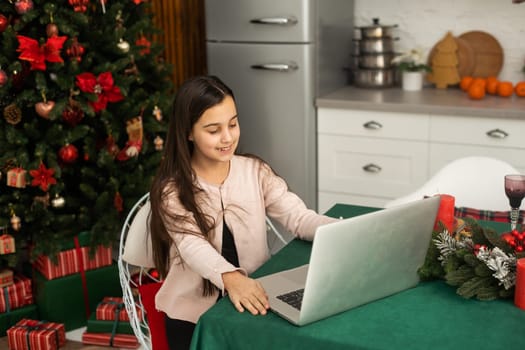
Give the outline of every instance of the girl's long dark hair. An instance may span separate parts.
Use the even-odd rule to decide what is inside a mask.
[[[193,144],[188,138],[194,125],[206,110],[222,102],[227,95],[233,97],[232,91],[219,78],[212,76],[199,76],[187,80],[179,89],[175,97],[172,113],[170,117],[164,149],[163,158],[153,181],[150,193],[151,210],[150,219],[150,230],[154,263],[161,277],[165,278],[169,270],[170,258],[170,248],[174,246],[178,254],[177,246],[169,234],[166,226],[180,233],[200,235],[209,241],[215,225],[215,220],[201,210],[197,202],[196,198],[201,190],[196,183],[196,175],[191,166],[191,158],[193,151]],[[166,205],[168,199],[174,192],[177,196],[180,202],[193,216],[198,228],[199,232],[188,232],[185,224],[192,219],[169,210]],[[214,287],[209,280],[204,280],[203,295],[207,296],[213,293]]]

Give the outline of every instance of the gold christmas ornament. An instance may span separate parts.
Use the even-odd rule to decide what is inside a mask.
[[[153,112],[152,113],[155,117],[156,120],[160,122],[163,118],[162,111],[158,106],[154,106]]]
[[[8,123],[12,125],[16,125],[17,124],[21,121],[22,117],[22,113],[20,109],[16,104],[12,103],[4,108],[3,114],[6,121]]]
[[[21,227],[21,221],[20,217],[19,217],[15,214],[13,214],[10,221],[12,227],[14,231],[19,231]]]
[[[51,201],[51,206],[54,208],[60,208],[64,207],[65,203],[65,201],[64,197],[60,196],[59,194],[55,194],[55,196]]]
[[[156,138],[154,140],[155,149],[158,151],[161,151],[163,148],[164,141],[163,140],[160,136],[156,136]]]

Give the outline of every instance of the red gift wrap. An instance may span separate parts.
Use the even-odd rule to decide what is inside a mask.
[[[81,272],[81,270],[91,270],[106,266],[110,266],[112,263],[112,248],[101,245],[96,248],[95,256],[90,257],[90,247],[81,247],[63,251],[57,254],[57,264],[54,264],[49,256],[39,256],[36,260],[34,266],[44,276],[49,280],[77,273]]]
[[[104,297],[102,301],[98,305],[96,309],[96,319],[99,320],[113,321],[117,319],[121,321],[129,322],[130,320],[122,298],[120,297]],[[138,317],[142,320],[142,310],[138,307],[136,308]]]
[[[7,330],[8,346],[10,350],[55,350],[62,346],[66,343],[65,330],[64,324],[60,323],[42,321],[27,319],[23,319]]]
[[[124,334],[98,333],[84,332],[82,336],[82,343],[88,345],[92,345],[109,346],[119,348],[135,349],[139,347],[139,343],[137,339],[134,335]]]
[[[0,292],[0,313],[7,312],[11,310],[23,307],[27,305],[33,304],[33,297],[31,283],[31,279],[24,276],[15,275],[13,278],[14,282],[12,285],[1,288],[3,289]]]
[[[0,235],[0,255],[7,254],[15,253],[16,249],[15,248],[15,242],[14,237],[8,234],[2,234],[4,235]]]

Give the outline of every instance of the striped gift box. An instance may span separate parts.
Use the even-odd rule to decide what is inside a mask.
[[[99,320],[111,321],[116,320],[118,314],[118,320],[123,321],[129,322],[130,320],[122,298],[120,297],[104,297],[102,301],[98,305],[96,309],[96,319]],[[138,317],[142,320],[142,310],[138,307],[136,308]]]
[[[7,312],[14,309],[20,308],[27,305],[33,304],[33,297],[31,285],[31,279],[24,276],[14,275],[13,280],[15,281],[12,285],[1,288],[0,299],[0,313]]]
[[[84,332],[82,336],[82,343],[86,345],[90,345],[109,346],[117,348],[135,349],[139,347],[139,344],[136,336],[127,334],[98,333]]]
[[[63,251],[57,254],[57,263],[55,264],[50,257],[42,255],[37,258],[34,264],[35,268],[44,276],[49,280],[81,272],[81,267],[86,271],[106,266],[110,266],[112,263],[112,248],[101,245],[96,248],[95,256],[90,256],[90,247],[82,247]]]
[[[7,330],[8,346],[10,350],[55,350],[62,346],[66,343],[65,330],[64,324],[60,323],[40,321],[29,319],[23,319]]]

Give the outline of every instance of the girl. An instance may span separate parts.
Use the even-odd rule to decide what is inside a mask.
[[[285,181],[274,173],[270,166],[256,157],[235,155],[240,135],[239,120],[232,91],[216,77],[204,76],[190,79],[179,88],[175,100],[162,160],[150,192],[151,211],[150,228],[155,265],[164,281],[155,299],[157,308],[166,313],[166,330],[170,349],[189,348],[194,327],[200,316],[226,294],[239,312],[247,310],[254,315],[266,313],[269,305],[266,293],[258,282],[248,276],[270,258],[266,235],[266,215],[278,221],[300,239],[312,240],[316,227],[336,220],[307,209],[301,198],[288,191]]]

